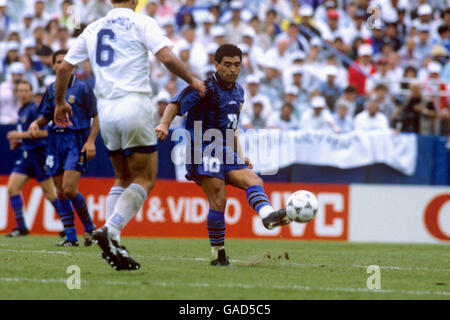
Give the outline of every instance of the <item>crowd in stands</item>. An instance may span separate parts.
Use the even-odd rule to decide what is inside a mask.
[[[173,50],[190,71],[204,80],[214,72],[214,52],[219,45],[226,43],[238,45],[243,53],[241,71],[238,81],[245,89],[245,100],[240,118],[241,128],[328,129],[337,133],[345,133],[356,129],[370,130],[391,128],[398,131],[450,136],[450,113],[449,94],[450,72],[450,0],[234,0],[230,1],[198,0],[148,0],[138,10],[156,19],[173,43]],[[8,124],[17,122],[17,111],[20,107],[14,90],[17,79],[24,78],[32,84],[36,103],[40,100],[47,86],[56,79],[51,66],[51,53],[61,48],[68,49],[87,24],[105,15],[112,7],[108,0],[0,0],[0,123]],[[186,85],[168,71],[150,54],[151,84],[154,95],[155,121],[159,121],[170,98]],[[76,70],[76,76],[94,87],[95,81],[90,65],[86,62]],[[182,119],[175,124],[180,126]]]

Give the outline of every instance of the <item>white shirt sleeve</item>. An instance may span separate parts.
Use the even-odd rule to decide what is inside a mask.
[[[143,41],[148,50],[151,51],[154,55],[160,50],[164,47],[172,48],[173,44],[170,39],[163,35],[163,31],[154,19],[147,17],[149,18],[144,20],[143,31]]]
[[[88,59],[89,58],[86,43],[85,36],[84,38],[83,32],[74,42],[72,47],[69,50],[67,54],[64,59],[64,60],[72,65],[76,65]]]

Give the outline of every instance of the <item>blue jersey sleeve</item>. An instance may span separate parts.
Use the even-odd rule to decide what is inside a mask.
[[[50,122],[53,118],[54,111],[54,107],[51,100],[52,85],[50,85],[47,89],[43,97],[39,106],[39,114],[43,116]]]
[[[192,88],[188,86],[182,90],[174,97],[171,99],[170,103],[177,103],[180,105],[180,109],[178,115],[181,116],[195,107],[199,103],[201,98],[199,96],[197,91]]]
[[[92,89],[87,86],[86,84],[86,91],[84,97],[85,101],[84,102],[88,112],[88,117],[91,118],[97,115],[98,114],[97,109],[97,101]]]

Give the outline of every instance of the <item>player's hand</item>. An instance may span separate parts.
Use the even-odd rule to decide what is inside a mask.
[[[72,125],[72,124],[69,118],[72,117],[72,109],[70,105],[66,101],[62,104],[56,104],[54,115],[54,121],[57,126],[62,128],[67,127]]]
[[[251,169],[253,169],[253,165],[248,157],[245,157],[245,165],[246,165]]]
[[[199,96],[202,97],[204,97],[205,93],[205,86],[203,81],[199,79],[194,77],[191,83],[190,84],[191,87],[199,92]]]
[[[168,134],[169,131],[167,126],[163,124],[159,124],[155,129],[156,134],[157,138],[163,141],[167,138]]]
[[[38,126],[37,122],[33,121],[30,125],[28,129],[28,133],[33,137],[37,137],[38,133],[40,130],[39,126]]]
[[[7,133],[7,139],[11,141],[11,140],[15,140],[20,139],[19,134],[19,132],[15,131],[11,131]]]
[[[95,157],[96,153],[95,143],[88,141],[84,144],[84,145],[81,151],[82,153],[85,152],[86,152],[86,159],[89,160],[93,159]]]
[[[14,150],[18,148],[19,147],[21,143],[20,140],[10,140],[10,150]]]

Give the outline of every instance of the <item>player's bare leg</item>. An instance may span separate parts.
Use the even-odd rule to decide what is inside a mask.
[[[224,247],[225,239],[225,220],[224,215],[226,204],[226,194],[225,183],[222,179],[206,176],[200,176],[200,182],[204,192],[208,200],[210,207],[207,218],[207,227],[211,248],[211,265],[218,266],[229,266],[230,263],[226,256]]]
[[[226,177],[229,184],[246,191],[247,198],[251,207],[259,214],[263,221],[264,226],[268,229],[272,229],[273,227],[288,224],[291,222],[286,213],[286,209],[282,209],[275,211],[272,206],[263,188],[263,181],[254,172],[249,169],[241,169],[239,170],[234,170],[227,172]]]
[[[9,176],[8,183],[8,192],[10,200],[11,205],[13,209],[17,225],[17,227],[12,230],[13,231],[5,236],[9,237],[15,237],[27,235],[29,233],[24,220],[23,213],[23,202],[20,193],[23,188],[28,181],[29,177],[23,174],[14,172]]]
[[[79,180],[81,176],[81,172],[74,170],[67,170],[63,172],[62,187],[65,197],[70,200],[72,206],[76,212],[84,226],[84,238],[85,240],[84,245],[89,247],[92,243],[92,233],[96,228],[91,219],[86,202],[82,194],[79,192],[78,187]]]

